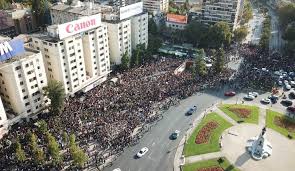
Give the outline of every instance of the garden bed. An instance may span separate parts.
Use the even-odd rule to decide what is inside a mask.
[[[223,131],[228,128],[232,126],[232,124],[227,121],[216,113],[211,113],[206,115],[194,130],[192,134],[191,134],[184,147],[184,155],[187,156],[191,156],[196,155],[213,152],[220,151],[219,140],[220,137]],[[208,132],[209,131],[203,131],[208,128],[208,122],[210,126],[212,123],[216,123],[217,127]],[[198,136],[201,137],[202,134],[204,138],[200,138],[199,142],[202,144],[197,144],[196,141]],[[207,142],[205,143],[201,143],[202,142]]]
[[[215,167],[203,168],[196,170],[198,171],[224,171],[224,169],[218,166],[219,167]]]
[[[244,123],[242,122],[258,124],[259,116],[259,108],[255,106],[242,105],[238,104],[226,104],[219,106],[219,109],[234,120],[239,123]]]
[[[196,137],[195,143],[198,144],[208,143],[209,140],[214,129],[216,129],[218,127],[218,123],[214,121],[211,121],[209,122],[203,127],[202,128],[199,132]]]
[[[272,129],[280,133],[285,136],[290,138],[291,137],[295,137],[295,119],[293,119],[287,116],[277,112],[267,109],[266,112],[266,125],[267,127]]]

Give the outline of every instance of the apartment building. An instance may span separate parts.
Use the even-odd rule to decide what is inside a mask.
[[[8,119],[13,119],[17,120],[18,118],[27,117],[28,115],[37,113],[42,110],[45,105],[47,101],[43,95],[42,90],[47,84],[47,79],[45,73],[45,69],[43,64],[43,60],[42,56],[40,52],[29,48],[24,48],[22,40],[11,40],[11,41],[2,43],[1,50],[0,77],[0,94],[3,103],[5,107],[10,114]],[[5,45],[6,49],[4,47]]]
[[[116,22],[110,23],[112,22],[107,23],[109,39],[110,45],[111,43],[110,50],[111,62],[114,64],[121,64],[121,59],[125,52],[129,56],[133,55],[132,54],[131,47],[131,21],[129,20],[123,20],[125,21]]]
[[[110,59],[112,64],[121,64],[121,58],[125,52],[131,57],[132,52],[132,48],[134,49],[137,44],[143,44],[148,45],[148,14],[143,11],[143,4],[144,3],[140,2],[122,7],[114,6],[103,5],[95,3],[83,3],[78,1],[74,4],[70,6],[64,4],[60,4],[52,6],[50,10],[53,24],[59,24],[75,20],[84,16],[88,16],[97,14],[101,14],[102,21],[107,27],[107,32],[109,48]]]
[[[149,12],[149,13],[153,13],[152,14],[161,12],[162,13],[167,13],[169,10],[169,0],[143,0],[143,8]]]
[[[148,13],[144,13],[132,17],[131,20],[131,39],[132,49],[135,49],[137,44],[145,44],[145,45],[147,49],[148,41]]]
[[[100,14],[86,17],[73,21],[59,25],[52,25],[47,28],[47,32],[37,33],[32,35],[32,39],[31,46],[35,49],[39,50],[42,52],[48,80],[55,80],[59,81],[64,85],[65,93],[70,95],[82,90],[87,91],[96,85],[106,80],[107,75],[110,73],[110,68],[109,51],[107,29],[106,25],[102,24]]]
[[[214,24],[217,22],[223,21],[226,22],[234,29],[236,28],[241,5],[241,0],[203,0],[202,13],[201,18],[201,22],[205,23],[206,24]]]

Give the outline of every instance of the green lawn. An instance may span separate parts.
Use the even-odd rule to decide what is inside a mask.
[[[210,113],[204,118],[194,131],[187,141],[187,143],[184,148],[184,155],[186,156],[190,156],[207,153],[211,152],[215,152],[220,150],[219,143],[219,139],[223,131],[228,128],[232,126],[232,124],[228,122],[216,113]],[[195,143],[195,139],[197,135],[200,130],[205,124],[209,122],[210,121],[214,121],[218,122],[219,125],[218,126],[212,133],[208,143],[201,144],[197,144]]]
[[[223,158],[224,161],[221,163],[218,162],[218,158],[216,159],[214,159],[198,162],[184,165],[183,170],[184,171],[197,171],[199,169],[203,168],[214,167],[218,166],[223,168],[226,171],[238,171],[240,170],[236,168],[232,165],[229,162],[226,158]]]
[[[281,117],[287,117],[284,119],[286,119],[291,122],[294,122],[295,125],[295,119],[293,119],[283,115],[283,114],[267,109],[266,112],[266,125],[267,127],[272,129],[280,133],[285,136],[288,136],[289,133],[292,137],[295,137],[295,132],[290,132],[285,128],[279,126],[274,123],[274,119],[276,116]]]
[[[253,106],[244,105],[236,104],[226,104],[219,106],[220,111],[221,110],[226,114],[233,119],[238,122],[239,121],[245,121],[243,122],[258,124],[259,116],[259,107]],[[228,109],[229,107],[232,108],[236,108],[247,109],[251,110],[251,112],[250,117],[246,118],[242,118],[240,117],[236,114]]]

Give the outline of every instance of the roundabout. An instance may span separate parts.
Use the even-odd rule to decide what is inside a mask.
[[[292,138],[288,138],[284,132],[273,129],[273,126],[269,123],[275,123],[274,120],[270,121],[270,112],[262,106],[232,105],[230,106],[236,109],[240,109],[235,111],[223,110],[225,105],[227,107],[230,105],[227,104],[223,105],[219,105],[211,110],[212,113],[206,114],[198,120],[197,126],[187,133],[190,135],[184,146],[183,153],[185,157],[182,167],[184,171],[206,171],[218,168],[221,170],[237,170],[250,171],[254,170],[265,171],[275,171],[280,170],[289,171],[293,171],[295,167],[294,161],[295,155],[295,142]],[[232,125],[220,132],[216,131],[214,132],[207,128],[208,123],[215,121],[220,123],[220,120],[225,120],[221,125],[227,123]],[[208,140],[202,143],[198,142],[192,142],[191,139],[197,139],[201,134],[206,135]],[[245,111],[248,107],[248,118],[254,117],[255,121],[253,122],[244,118],[240,115],[241,111]],[[205,147],[210,146],[206,151],[206,152],[199,149],[201,147]],[[212,121],[213,114],[217,116]],[[242,119],[247,122],[238,122]],[[250,108],[256,109],[251,112]],[[203,130],[208,130],[205,134]],[[219,137],[217,140],[213,137]],[[225,161],[225,164],[219,161]],[[295,120],[293,122],[295,126]],[[293,135],[291,131],[289,133]]]
[[[271,143],[272,147],[272,155],[267,158],[259,160],[259,161],[252,158],[250,153],[247,151],[246,146],[248,140],[252,137],[254,137],[260,134],[263,127],[260,125],[248,124],[242,124],[236,125],[228,129],[223,133],[223,137],[221,141],[223,145],[221,151],[228,160],[235,166],[241,170],[249,171],[254,170],[264,170],[271,171],[280,170],[289,171],[293,171],[295,166],[294,164],[295,152],[295,142],[283,136],[277,132],[267,128],[266,134],[267,140]]]

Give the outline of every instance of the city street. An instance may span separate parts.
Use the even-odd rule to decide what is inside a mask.
[[[172,107],[164,113],[164,118],[155,125],[140,141],[140,143],[135,146],[125,149],[124,153],[115,161],[113,162],[113,166],[105,169],[107,171],[111,171],[116,168],[126,171],[156,171],[160,170],[167,171],[173,170],[173,162],[176,149],[180,141],[184,135],[182,133],[186,132],[193,120],[199,116],[205,109],[222,100],[224,90],[207,93],[199,93],[182,101],[178,106]],[[143,147],[148,147],[149,149],[146,155],[139,159],[134,159],[135,154]],[[185,112],[194,105],[198,106],[197,112],[190,116],[185,116]],[[169,137],[176,129],[181,131],[180,135],[177,140],[170,140]]]

